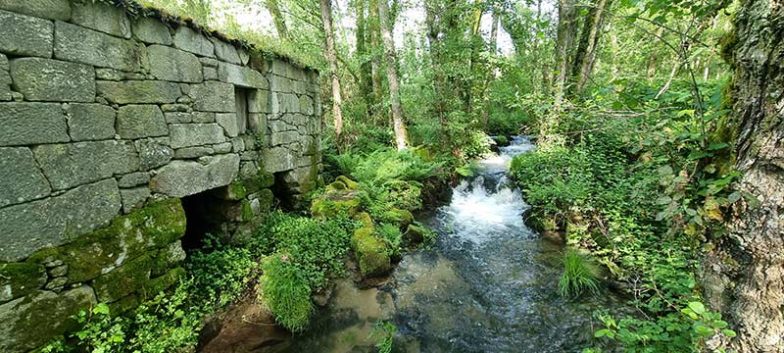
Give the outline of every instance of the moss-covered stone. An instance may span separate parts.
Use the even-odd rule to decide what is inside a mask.
[[[93,284],[98,301],[111,303],[116,301],[143,288],[148,284],[151,270],[155,263],[151,256],[146,255],[131,261],[96,279]]]
[[[55,260],[60,260],[69,266],[68,277],[68,284],[88,281],[123,264],[127,260],[144,255],[149,249],[162,247],[174,242],[184,234],[186,223],[185,214],[178,199],[169,199],[153,203],[128,215],[115,218],[110,225],[92,233],[81,237],[70,243],[60,247],[43,249],[31,256],[26,262],[37,264]]]
[[[144,297],[153,297],[159,293],[171,287],[175,284],[178,283],[181,278],[185,277],[186,273],[185,269],[181,267],[177,267],[172,269],[163,275],[152,279],[143,287],[142,292]]]
[[[404,243],[408,246],[415,246],[422,243],[425,239],[428,233],[427,229],[421,226],[414,224],[410,224],[403,235],[403,239]]]
[[[344,215],[352,217],[359,212],[360,205],[360,201],[356,192],[352,191],[345,192],[329,192],[318,198],[314,199],[311,205],[311,213],[314,218],[332,218],[338,215]]]
[[[226,187],[221,189],[221,198],[228,200],[240,200],[246,197],[248,193],[245,183],[242,181],[234,181]]]
[[[253,220],[254,219],[254,215],[253,208],[250,201],[248,200],[243,200],[241,203],[241,220],[245,222],[248,222]]]
[[[63,334],[76,328],[77,324],[73,317],[81,310],[86,310],[96,302],[92,288],[83,286],[59,294],[49,291],[38,291],[0,306],[0,352],[9,353],[23,353],[44,345],[52,338]]]
[[[8,301],[29,294],[42,287],[46,283],[47,275],[43,265],[31,263],[0,263],[0,303]]]
[[[363,224],[363,228],[373,228],[374,224],[373,220],[369,213],[365,212],[361,212],[353,216],[355,217],[353,218]]]
[[[260,212],[263,214],[269,213],[272,208],[274,203],[274,195],[271,189],[262,189],[257,193],[259,202]]]
[[[110,315],[115,316],[120,315],[125,313],[136,308],[141,304],[141,300],[138,294],[132,294],[122,298],[113,303],[108,304],[110,311]]]
[[[399,226],[400,229],[404,229],[408,226],[413,223],[414,219],[413,215],[410,211],[402,209],[395,209],[388,210],[384,215],[386,220],[395,224]]]
[[[373,228],[367,227],[363,227],[355,231],[352,239],[352,243],[361,275],[366,278],[383,275],[391,271],[392,267],[390,255],[391,252],[387,242],[375,235]]]

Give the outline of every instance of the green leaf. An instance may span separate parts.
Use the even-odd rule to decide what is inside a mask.
[[[729,329],[725,329],[721,331],[723,335],[729,338],[732,338],[736,336],[737,335],[735,331]]]
[[[706,311],[704,305],[700,302],[688,302],[688,307],[697,314],[700,315],[704,314]]]

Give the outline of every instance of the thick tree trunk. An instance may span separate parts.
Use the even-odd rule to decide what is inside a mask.
[[[394,43],[392,36],[392,27],[389,21],[389,12],[387,0],[378,0],[379,25],[386,59],[386,67],[390,97],[393,126],[397,149],[402,151],[408,147],[408,140],[400,94],[397,67],[397,62]]]
[[[612,5],[612,0],[598,0],[590,10],[584,24],[578,49],[576,53],[573,65],[573,83],[572,92],[576,95],[581,94],[585,87],[589,79],[593,69],[606,15]]]
[[[290,40],[290,37],[286,23],[279,6],[278,0],[265,0],[265,7],[267,8],[271,15],[279,37],[284,40]]]
[[[720,246],[720,251],[731,258],[720,263],[735,263],[735,272],[725,273],[735,285],[726,287],[730,305],[724,308],[738,334],[730,347],[739,353],[784,352],[784,0],[745,0],[735,18],[735,40],[725,51],[734,69],[734,80],[732,90],[733,109],[739,123],[739,133],[736,147],[737,157],[736,165],[743,175],[736,189],[746,196],[734,205],[728,227],[731,235]],[[707,269],[716,272],[722,267],[714,264]]]
[[[374,53],[371,59],[371,77],[374,102],[377,104],[382,101],[383,94],[382,79],[381,73],[382,67],[379,55],[375,54],[375,49],[380,47],[379,15],[378,14],[378,0],[369,0],[369,10],[368,27],[371,49]],[[378,112],[375,112],[376,117],[384,116]]]
[[[338,70],[332,19],[332,10],[331,0],[320,0],[320,7],[322,20],[325,34],[326,48],[325,55],[329,65],[329,75],[331,79],[331,84],[334,128],[337,138],[341,135],[343,126],[342,107],[342,101],[340,81],[338,75]]]
[[[561,112],[569,71],[571,59],[571,54],[576,35],[577,25],[576,19],[577,13],[575,4],[575,0],[558,0],[558,19],[556,49],[556,71],[554,75],[555,79],[553,90],[554,100],[553,110],[546,116],[540,127],[540,134],[546,141],[551,132],[555,129]]]

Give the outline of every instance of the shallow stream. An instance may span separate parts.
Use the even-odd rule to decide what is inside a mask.
[[[380,320],[392,321],[398,328],[394,343],[396,352],[515,352],[519,353],[578,352],[589,344],[595,323],[592,314],[597,309],[617,307],[620,301],[607,292],[579,301],[566,300],[557,294],[558,281],[561,274],[562,248],[543,239],[525,225],[524,216],[528,206],[519,192],[505,176],[513,156],[532,150],[534,146],[525,137],[517,137],[509,147],[502,147],[498,155],[480,161],[481,169],[476,177],[464,181],[454,188],[451,202],[420,220],[439,232],[439,238],[434,246],[405,255],[387,283],[379,288],[359,289],[348,279],[337,284],[332,302],[318,317],[306,333],[293,337],[289,352],[337,353],[350,352],[376,352],[374,345],[379,336],[374,328]]]

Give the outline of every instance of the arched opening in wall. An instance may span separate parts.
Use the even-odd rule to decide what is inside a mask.
[[[226,193],[227,187],[221,187],[181,198],[181,202],[186,216],[186,229],[185,234],[182,239],[182,245],[185,250],[189,252],[193,250],[202,248],[205,244],[208,234],[223,238],[229,235],[230,227],[233,214],[237,213],[240,207],[239,202],[227,200],[219,196]]]

